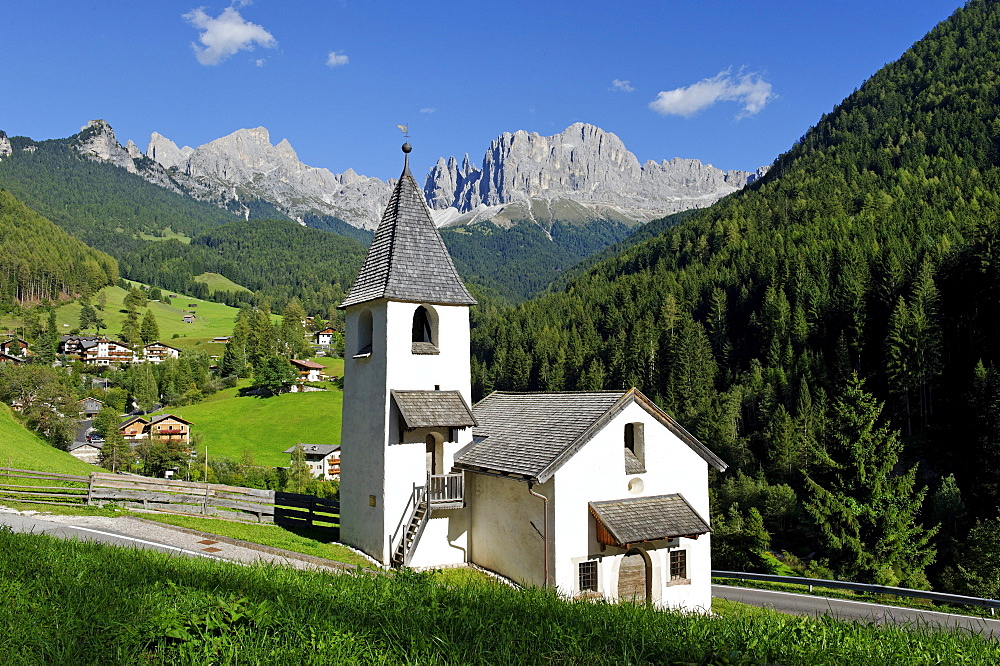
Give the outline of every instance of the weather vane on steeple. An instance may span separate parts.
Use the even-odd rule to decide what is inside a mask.
[[[407,139],[402,146],[402,150],[405,156],[404,159],[404,171],[408,171],[408,154],[411,152],[412,148],[408,141],[409,136],[408,131],[408,124],[403,125],[396,125],[401,130],[403,134],[405,139]]]

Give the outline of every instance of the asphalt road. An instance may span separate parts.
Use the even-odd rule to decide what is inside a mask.
[[[966,630],[1000,640],[1000,619],[989,619],[856,601],[817,596],[720,585],[712,585],[712,596],[760,607],[770,608],[784,613],[813,616],[830,615],[839,619],[868,621],[879,624],[895,624],[917,626],[929,625]]]
[[[0,513],[0,525],[9,526],[14,532],[23,533],[47,534],[59,538],[98,542],[106,544],[155,550],[190,556],[206,556],[204,553],[160,542],[128,535],[102,527],[100,529],[76,525],[64,524],[12,513]]]

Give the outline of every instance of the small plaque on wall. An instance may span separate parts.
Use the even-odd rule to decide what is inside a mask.
[[[375,495],[369,495],[369,504],[371,507],[375,507],[377,503],[377,499]]]

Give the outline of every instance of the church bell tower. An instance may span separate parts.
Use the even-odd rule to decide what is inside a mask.
[[[456,450],[472,441],[471,385],[469,307],[475,303],[457,273],[407,162],[411,146],[406,142],[403,173],[396,184],[358,276],[341,306],[346,318],[344,386],[341,444],[341,540],[369,554],[381,563],[435,566],[465,561],[464,502],[462,476],[451,472]]]

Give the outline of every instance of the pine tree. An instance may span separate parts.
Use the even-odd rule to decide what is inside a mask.
[[[297,444],[292,453],[285,491],[295,493],[304,493],[310,481],[313,481],[313,475],[306,461],[305,452],[301,444]]]
[[[309,354],[310,349],[305,339],[305,330],[302,322],[305,318],[305,312],[297,298],[293,298],[284,308],[279,333],[280,340],[286,356],[290,358],[302,358]]]
[[[86,298],[82,302],[79,318],[79,327],[82,332],[94,325],[94,323],[97,319],[97,314],[94,308]]]
[[[840,574],[854,581],[922,588],[928,585],[923,571],[935,558],[935,547],[930,543],[938,528],[926,528],[916,523],[927,488],[916,489],[916,466],[903,473],[894,472],[902,446],[897,432],[880,423],[882,405],[863,389],[863,382],[854,374],[834,404],[827,436],[827,449],[837,466],[831,473],[820,476],[820,483],[807,475],[806,486],[810,496],[805,507],[823,538],[821,550]]]
[[[130,345],[135,344],[141,341],[141,335],[139,325],[139,318],[136,310],[130,309],[123,320],[120,335],[123,342]]]
[[[135,452],[130,444],[126,442],[123,435],[118,428],[117,425],[105,434],[105,438],[99,458],[99,462],[101,466],[113,472],[130,469],[136,458]]]
[[[151,310],[147,309],[141,323],[140,335],[143,342],[150,343],[158,340],[160,335],[157,321]]]

